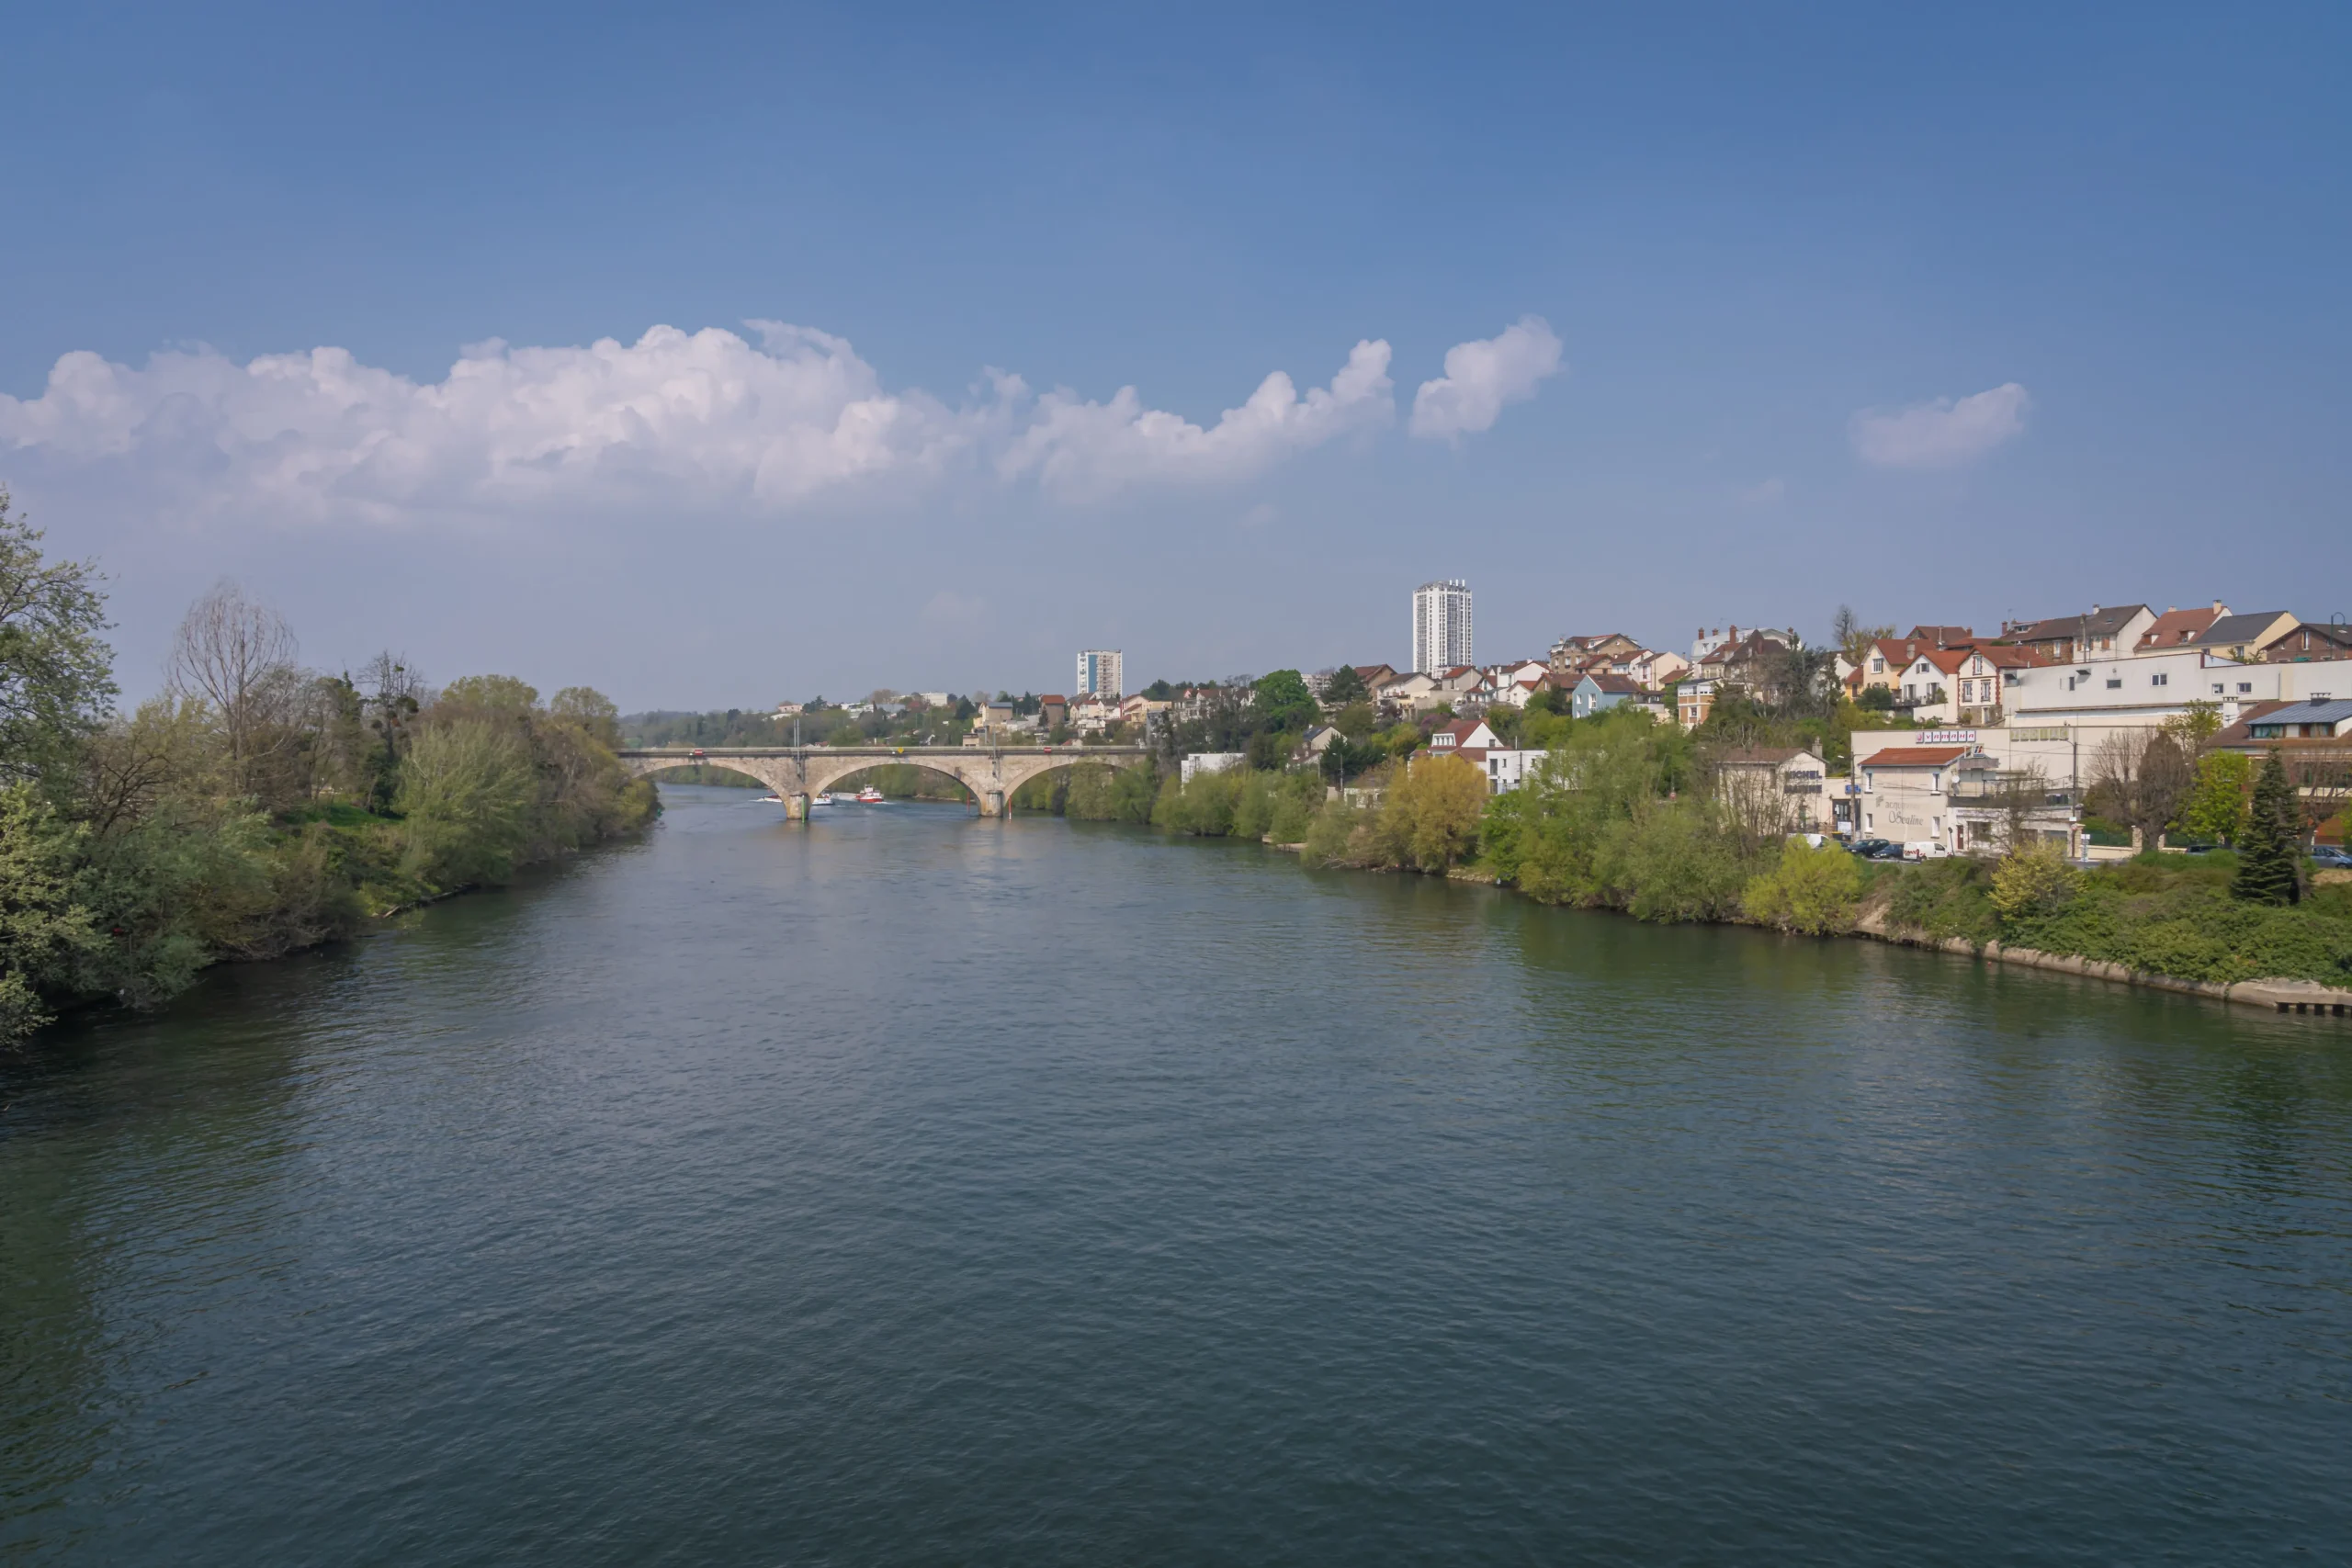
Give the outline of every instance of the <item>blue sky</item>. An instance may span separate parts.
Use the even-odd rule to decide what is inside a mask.
[[[1124,646],[1137,678],[1406,657],[1409,589],[1432,575],[1474,582],[1481,657],[1537,653],[1564,631],[1615,629],[1679,646],[1702,624],[1788,622],[1817,634],[1841,602],[1874,619],[1977,624],[2126,600],[2352,613],[2345,266],[2349,13],[2339,7],[1636,8],[1569,10],[1037,8],[10,7],[12,132],[0,144],[0,475],[62,547],[111,572],[126,686],[148,688],[185,603],[225,573],[280,606],[322,666],[395,645],[439,676],[489,669],[602,686],[628,706],[745,704],[875,685],[1058,687],[1079,646]]]

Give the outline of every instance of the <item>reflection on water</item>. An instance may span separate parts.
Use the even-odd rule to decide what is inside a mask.
[[[1657,930],[1427,879],[1312,873],[1254,848],[899,805],[788,828],[740,791],[671,788],[662,829],[510,891],[454,901],[343,953],[220,973],[164,1016],[89,1020],[0,1070],[0,1558],[89,1562],[1175,1561],[2204,1561],[2340,1551],[2352,1529],[2341,1462],[2352,1440],[2352,1031],[1903,950],[1727,930]]]

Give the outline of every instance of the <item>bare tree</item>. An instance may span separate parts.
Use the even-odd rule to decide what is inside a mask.
[[[238,794],[257,794],[272,766],[297,740],[295,723],[303,686],[296,663],[298,647],[289,627],[275,612],[248,598],[235,582],[225,579],[190,608],[178,631],[169,667],[173,689],[205,703],[223,739],[232,786]]]
[[[2033,843],[2037,830],[2033,818],[2050,809],[2052,787],[2041,764],[2030,761],[2023,767],[1996,774],[1987,794],[1986,806],[2000,813],[1999,826],[2004,837],[1999,847],[2004,853],[2018,853]]]
[[[2099,814],[2126,824],[2137,831],[2141,848],[2152,849],[2176,814],[2193,779],[2192,765],[2179,740],[2160,730],[2135,729],[2114,731],[2100,744],[2091,761],[2090,802]]]

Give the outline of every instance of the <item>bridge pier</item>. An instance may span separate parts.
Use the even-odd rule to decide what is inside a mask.
[[[787,820],[805,824],[808,819],[810,797],[803,793],[788,793],[785,798]]]
[[[975,792],[978,799],[980,815],[984,818],[1002,817],[1005,813],[1005,793],[1000,790],[983,789]]]

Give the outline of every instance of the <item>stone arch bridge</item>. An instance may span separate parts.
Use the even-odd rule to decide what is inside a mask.
[[[1152,752],[1145,747],[1060,746],[989,748],[874,746],[792,748],[630,749],[616,753],[625,771],[633,776],[647,776],[679,767],[710,765],[741,773],[766,784],[785,802],[791,820],[806,820],[810,799],[854,774],[886,765],[912,765],[947,775],[971,790],[983,817],[1002,816],[1013,793],[1031,780],[1059,769],[1090,763],[1121,768],[1147,764]]]

